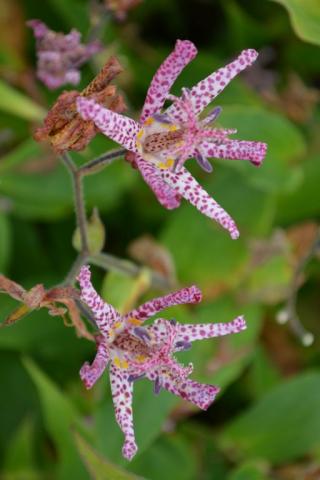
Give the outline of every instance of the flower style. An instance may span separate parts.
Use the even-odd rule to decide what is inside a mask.
[[[201,292],[195,285],[149,301],[123,316],[109,304],[104,302],[94,289],[90,281],[91,277],[89,267],[83,266],[78,277],[81,289],[81,299],[91,308],[101,335],[97,338],[97,354],[92,364],[85,362],[80,371],[80,376],[87,389],[92,387],[110,362],[110,379],[116,419],[126,439],[122,451],[125,458],[130,459],[135,455],[137,448],[134,435],[132,405],[133,382],[144,377],[154,382],[154,393],[158,394],[161,387],[193,403],[205,411],[213,401],[219,390],[216,386],[199,383],[188,378],[193,369],[192,363],[187,366],[179,364],[174,357],[174,353],[189,349],[193,341],[240,332],[246,328],[246,323],[242,316],[226,324],[180,324],[173,320],[157,319],[152,325],[142,326],[144,321],[166,308],[174,305],[200,302],[202,297]]]
[[[233,129],[209,128],[221,112],[221,107],[216,107],[204,118],[198,118],[203,111],[239,72],[252,64],[257,57],[257,52],[251,49],[242,51],[236,60],[201,81],[190,90],[184,88],[179,98],[169,94],[170,88],[184,67],[195,57],[197,51],[192,42],[178,40],[174,50],[159,68],[151,82],[139,121],[114,113],[91,100],[81,98],[77,100],[78,110],[84,119],[91,119],[103,133],[129,150],[128,160],[139,169],[144,179],[154,192],[161,204],[168,209],[178,208],[182,196],[196,207],[202,213],[218,222],[223,228],[227,229],[233,239],[238,238],[239,232],[235,223],[228,213],[203,189],[183,166],[188,158],[194,157],[205,171],[210,172],[212,167],[208,160],[209,157],[249,160],[253,165],[259,166],[266,153],[266,143],[231,139],[229,135],[237,132]],[[169,100],[173,103],[163,111],[165,100]]]
[[[37,68],[37,77],[50,89],[55,89],[60,87],[65,84],[70,84],[77,85],[80,80],[80,76],[79,67],[102,48],[97,40],[86,45],[80,43],[81,35],[77,30],[73,29],[66,35],[51,30],[40,20],[35,19],[27,22],[27,25],[32,28],[36,39],[37,55],[38,59]]]

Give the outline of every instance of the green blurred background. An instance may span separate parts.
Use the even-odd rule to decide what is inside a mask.
[[[37,310],[12,327],[0,330],[0,444],[1,480],[72,479],[124,479],[143,478],[151,480],[316,480],[320,478],[320,359],[319,348],[320,266],[316,255],[306,264],[301,279],[296,310],[305,328],[316,336],[313,345],[306,348],[288,325],[279,325],[275,319],[290,295],[294,272],[316,238],[319,215],[320,155],[319,98],[320,76],[320,0],[145,0],[121,22],[110,17],[103,32],[104,51],[82,69],[81,89],[89,82],[110,54],[117,54],[126,71],[115,81],[125,96],[130,115],[137,116],[153,73],[173,47],[176,38],[193,40],[200,52],[179,78],[172,92],[193,84],[237,55],[242,48],[255,48],[261,53],[259,63],[231,83],[216,102],[224,108],[218,123],[224,127],[238,128],[239,138],[266,141],[269,147],[264,165],[257,170],[247,162],[214,161],[214,172],[208,176],[190,161],[190,170],[235,219],[242,235],[238,241],[231,241],[227,234],[185,202],[176,212],[163,210],[137,171],[121,160],[85,180],[85,194],[88,213],[97,206],[106,229],[106,251],[126,259],[130,243],[148,233],[172,255],[179,284],[198,283],[206,296],[199,308],[175,308],[164,315],[185,322],[225,322],[244,312],[249,330],[233,337],[199,342],[180,359],[195,362],[194,378],[223,387],[217,400],[205,414],[165,392],[154,397],[151,384],[144,381],[135,384],[134,415],[139,452],[130,464],[121,458],[122,435],[114,419],[107,373],[90,392],[85,391],[78,376],[80,365],[94,356],[94,344],[77,338],[73,329],[65,327],[61,318],[49,316],[47,310]],[[32,141],[32,132],[62,89],[50,93],[35,78],[35,44],[30,30],[25,27],[25,20],[38,17],[54,30],[68,32],[73,26],[81,31],[85,39],[89,29],[89,0],[0,0],[0,270],[27,289],[40,282],[49,287],[62,281],[76,255],[71,240],[75,224],[70,177],[51,150]],[[136,280],[94,269],[94,282],[108,300],[121,307],[132,293]],[[79,165],[114,146],[99,134],[85,151],[72,157]],[[0,295],[1,322],[17,304],[6,295]],[[144,299],[162,292],[148,291]]]

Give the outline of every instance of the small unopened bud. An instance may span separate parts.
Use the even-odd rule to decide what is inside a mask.
[[[89,253],[93,255],[97,254],[101,252],[104,246],[105,240],[105,228],[100,218],[99,213],[97,208],[94,208],[93,212],[87,224],[87,235],[88,241]],[[78,251],[81,251],[81,245],[80,232],[78,227],[73,234],[72,243],[73,247]]]
[[[314,335],[312,333],[308,332],[306,332],[302,337],[301,341],[302,341],[303,346],[308,347],[312,345],[314,341]]]
[[[280,324],[282,325],[288,322],[290,317],[288,310],[284,309],[282,310],[280,310],[276,315],[276,321]]]

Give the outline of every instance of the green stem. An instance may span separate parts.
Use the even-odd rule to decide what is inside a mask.
[[[146,270],[146,267],[141,267],[128,260],[123,260],[106,253],[100,253],[89,257],[89,263],[98,266],[107,270],[115,271],[131,277],[136,277],[140,274],[142,270]],[[150,286],[155,289],[166,290],[172,287],[172,282],[165,277],[158,273],[150,270]]]
[[[120,149],[104,154],[95,159],[84,164],[78,169],[82,176],[89,175],[96,173],[105,167],[111,164],[115,160],[121,157],[126,153],[126,149]]]
[[[81,253],[86,256],[89,252],[87,230],[87,222],[84,202],[83,193],[82,175],[80,171],[75,164],[68,153],[61,154],[61,158],[68,171],[69,171],[72,178],[73,187],[74,191],[75,207],[76,219],[80,234],[81,248]]]

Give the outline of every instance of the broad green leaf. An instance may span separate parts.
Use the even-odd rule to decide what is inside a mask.
[[[31,472],[30,476],[35,468],[35,461],[33,447],[34,426],[30,417],[27,417],[19,426],[14,436],[10,442],[7,450],[3,465],[3,471],[11,475],[15,473],[21,475],[21,478],[27,471]],[[40,478],[35,471],[33,472],[34,478]]]
[[[0,110],[11,114],[20,117],[29,121],[39,121],[43,120],[44,116],[46,115],[46,111],[41,106],[37,104],[31,99],[1,80],[0,81]]]
[[[81,0],[68,0],[67,2],[63,0],[49,0],[49,2],[56,10],[67,23],[69,24],[70,28],[76,28],[82,32],[86,33],[89,26],[89,5],[85,2]]]
[[[304,40],[315,44],[320,45],[320,4],[318,0],[272,0],[281,4],[288,10],[293,27],[297,35]]]
[[[79,339],[72,327],[68,328],[64,325],[62,318],[50,316],[45,308],[31,313],[19,322],[13,326],[6,328],[0,329],[0,348],[9,351],[25,352],[25,354],[36,355],[40,362],[44,362],[48,371],[57,379],[63,381],[70,378],[78,381],[78,372],[83,360],[93,352],[93,346],[87,341],[83,339]],[[0,294],[0,322],[17,306],[17,302],[12,300],[7,295]],[[68,352],[68,360],[66,363],[66,352]]]
[[[52,220],[62,218],[71,214],[73,210],[73,204],[72,187],[68,172],[60,165],[52,171],[37,173],[8,173],[2,176],[0,184],[0,192],[9,197],[12,203],[16,214],[25,218],[41,220]],[[131,185],[133,177],[129,166],[121,164],[114,164],[109,167],[97,175],[85,179],[84,183],[86,203],[88,208],[98,207],[100,212],[111,210],[116,205],[124,191]]]
[[[80,480],[86,480],[87,477],[72,437],[72,429],[79,424],[79,420],[78,413],[70,401],[36,364],[30,358],[24,358],[23,363],[27,371],[35,384],[39,395],[45,426],[58,451],[59,458],[59,462],[57,466],[57,478],[60,480],[66,480],[72,478],[76,478]]]
[[[9,261],[10,261],[12,240],[11,235],[11,226],[8,217],[4,213],[0,212],[0,270],[2,273],[5,271]]]
[[[124,470],[116,465],[113,464],[103,457],[98,453],[86,442],[82,436],[75,432],[74,435],[75,442],[80,455],[91,477],[97,480],[143,480],[143,478],[135,475]]]
[[[281,382],[281,375],[279,371],[276,366],[272,362],[263,346],[258,345],[252,359],[252,361],[248,375],[248,382],[250,391],[254,398],[259,398],[263,397],[266,393],[274,387]]]
[[[244,297],[249,301],[259,301],[268,304],[273,305],[287,298],[289,286],[292,280],[293,273],[293,266],[288,255],[282,254],[278,254],[269,258],[263,263],[257,266],[252,267],[249,278],[242,287]]]
[[[235,469],[227,478],[227,480],[268,480],[271,478],[267,474],[267,469],[266,465],[262,462],[250,460],[250,461],[245,462],[240,466]]]
[[[302,180],[302,176],[300,167],[295,165],[297,160],[306,153],[306,147],[304,139],[299,130],[288,120],[279,114],[255,107],[233,106],[226,106],[223,111],[220,121],[223,126],[227,128],[237,128],[237,138],[245,140],[252,140],[265,142],[268,146],[267,154],[263,164],[259,168],[252,166],[249,162],[241,161],[229,161],[231,166],[244,172],[248,180],[255,186],[267,192],[281,192],[293,190]]]
[[[163,434],[140,456],[133,460],[130,469],[135,472],[153,480],[162,480],[165,478],[177,480],[192,480],[197,478],[197,467],[196,456],[188,441],[182,435],[176,433],[170,434]]]
[[[246,173],[217,164],[215,171],[203,182],[199,180],[204,187],[231,215],[236,220],[240,233],[240,239],[236,241],[230,239],[229,234],[214,222],[203,215],[192,206],[186,202],[176,211],[169,213],[167,223],[161,236],[162,241],[172,254],[175,261],[179,279],[186,283],[195,282],[206,291],[214,290],[223,287],[237,285],[245,271],[249,253],[245,241],[248,236],[258,236],[266,234],[270,228],[274,212],[274,199],[258,188],[249,184],[246,179]]]
[[[29,376],[21,364],[20,355],[2,348],[0,351],[0,368],[1,384],[0,407],[0,422],[1,426],[0,433],[0,446],[1,452],[4,452],[8,445],[8,443],[14,436],[21,425],[25,420],[27,415],[33,417],[38,413],[38,402],[36,390]]]
[[[297,222],[305,219],[306,218],[312,218],[320,214],[319,190],[320,174],[320,155],[317,154],[305,160],[302,165],[303,169],[303,179],[301,184],[294,192],[283,192],[278,199],[276,221],[284,224]]]
[[[34,158],[39,158],[43,154],[43,150],[41,146],[31,138],[29,138],[20,144],[15,148],[5,155],[1,157],[0,170],[0,174],[2,175],[7,172],[18,166],[31,160]]]
[[[240,456],[252,456],[258,458],[263,458],[275,464],[292,461],[308,453],[320,444],[320,413],[319,409],[320,395],[320,372],[306,372],[276,387],[266,395],[247,411],[229,424],[224,430],[220,438],[225,448],[231,448]]]

